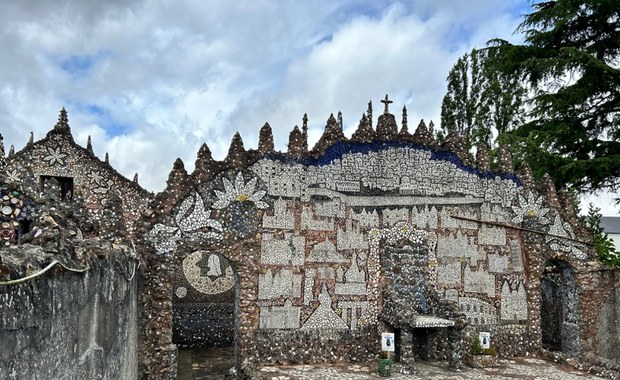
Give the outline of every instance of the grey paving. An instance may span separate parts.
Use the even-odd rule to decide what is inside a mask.
[[[560,365],[540,359],[532,358],[513,358],[511,359],[500,359],[498,368],[476,369],[467,368],[461,372],[452,372],[447,369],[447,362],[416,362],[417,372],[413,375],[405,375],[398,373],[398,365],[395,366],[389,379],[398,380],[498,380],[572,380],[603,379],[603,378],[579,371],[565,365]],[[259,369],[265,380],[351,380],[384,379],[376,373],[376,368],[371,364],[364,364],[338,363],[334,364],[285,366],[266,366]],[[213,349],[179,350],[178,380],[207,380],[224,379],[224,375],[233,364],[231,348],[217,348]]]
[[[602,378],[542,360],[529,358],[509,359],[500,360],[499,368],[479,369],[467,369],[461,372],[452,372],[447,370],[447,363],[437,362],[418,362],[416,375],[404,375],[393,371],[389,379],[400,380],[416,380],[420,379],[437,380],[513,380],[517,379],[540,380],[571,380],[602,379]],[[303,380],[320,379],[349,380],[382,379],[370,366],[336,364],[328,366],[323,365],[319,366],[315,365],[268,367],[263,367],[260,371],[264,374],[266,379],[275,380]]]

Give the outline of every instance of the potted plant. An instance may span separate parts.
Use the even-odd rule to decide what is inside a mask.
[[[463,359],[465,364],[473,368],[482,368],[493,367],[497,366],[497,355],[496,350],[492,347],[486,348],[482,348],[481,344],[479,339],[475,338],[472,342],[469,352],[464,355]]]
[[[377,366],[378,374],[383,377],[387,377],[390,376],[393,362],[391,358],[391,352],[381,351],[377,360]]]

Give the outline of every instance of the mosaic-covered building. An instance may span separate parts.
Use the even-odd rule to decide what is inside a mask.
[[[140,378],[174,378],[177,347],[234,345],[238,376],[259,364],[368,360],[378,355],[380,332],[396,332],[399,361],[412,371],[414,359],[446,359],[457,369],[469,342],[478,331],[490,331],[494,348],[503,356],[527,355],[554,352],[594,363],[620,363],[616,326],[620,276],[598,263],[587,228],[580,222],[568,193],[556,190],[548,177],[536,183],[526,163],[515,173],[509,151],[501,149],[493,172],[486,148],[478,147],[474,164],[454,135],[439,145],[423,121],[410,134],[405,110],[399,127],[386,99],[375,129],[371,108],[364,114],[355,133],[349,139],[343,134],[342,117],[329,117],[323,134],[312,150],[307,147],[307,118],[289,134],[288,152],[275,152],[270,125],[261,128],[258,148],[246,150],[239,134],[234,136],[226,159],[214,161],[206,144],[199,150],[194,173],[187,173],[181,160],[175,162],[164,192],[150,196],[135,182],[123,178],[106,163],[95,158],[90,147],[82,148],[73,142],[64,110],[56,127],[42,141],[32,142],[3,161],[4,181],[44,184],[53,177],[60,185],[62,199],[81,196],[85,209],[118,228],[108,233],[121,235],[133,242],[141,265],[139,272]],[[28,232],[10,225],[12,243]],[[114,218],[105,210],[115,204]]]

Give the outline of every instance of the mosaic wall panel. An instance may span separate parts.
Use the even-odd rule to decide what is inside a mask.
[[[258,160],[245,171],[223,173],[185,198],[166,224],[156,225],[149,235],[159,252],[173,251],[181,239],[197,237],[207,241],[223,241],[231,236],[232,224],[223,216],[231,214],[233,206],[246,203],[264,211],[257,223],[260,252],[258,256],[257,303],[260,310],[259,323],[260,329],[358,329],[378,322],[380,300],[378,259],[381,254],[375,240],[386,231],[407,235],[416,231],[432,233],[432,286],[464,307],[469,320],[483,324],[523,317],[525,297],[521,287],[503,285],[504,275],[523,273],[523,264],[520,234],[497,223],[520,226],[525,218],[537,217],[542,227],[561,237],[547,240],[556,249],[581,258],[580,247],[561,238],[574,236],[570,226],[545,205],[541,197],[523,189],[517,181],[508,177],[484,175],[429,150],[388,144],[369,151],[368,145],[347,143],[330,153],[330,157],[300,161],[265,158]],[[458,293],[443,293],[447,289]]]

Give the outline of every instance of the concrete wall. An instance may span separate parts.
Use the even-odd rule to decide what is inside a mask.
[[[52,270],[35,279],[16,285],[0,286],[0,379],[134,379],[138,376],[137,343],[137,275],[129,281],[134,269],[134,260],[121,253],[112,252],[107,258],[92,258],[89,262],[91,269],[84,273],[74,273],[59,269]]]
[[[620,364],[620,286],[615,288],[603,306],[600,315],[598,331],[599,355],[605,358],[613,361],[617,364]]]

